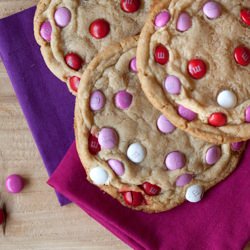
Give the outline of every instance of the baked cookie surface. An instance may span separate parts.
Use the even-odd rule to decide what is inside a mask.
[[[130,38],[122,42],[114,44],[98,55],[88,66],[81,80],[76,100],[75,117],[75,131],[78,153],[87,173],[89,181],[121,202],[125,206],[151,213],[169,210],[185,201],[196,202],[200,201],[204,192],[225,178],[234,170],[244,147],[244,143],[228,144],[218,146],[199,140],[176,128],[157,110],[152,106],[142,91],[137,74],[136,58],[137,38]]]
[[[88,0],[41,0],[38,5],[34,20],[34,28],[36,40],[41,47],[41,51],[46,63],[49,68],[58,78],[67,83],[70,91],[74,94],[76,94],[81,75],[88,64],[97,53],[112,41],[118,41],[128,36],[139,34],[144,24],[147,14],[151,7],[153,0]]]
[[[193,135],[216,144],[228,143],[250,139],[250,17],[250,0],[224,0],[218,1],[196,0],[162,0],[153,10],[144,27],[140,37],[137,54],[139,75],[143,90],[151,103],[165,115],[173,124]]]

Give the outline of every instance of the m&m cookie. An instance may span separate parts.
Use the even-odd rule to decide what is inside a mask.
[[[162,0],[152,11],[144,27],[139,40],[137,55],[137,65],[143,90],[152,104],[159,110],[177,127],[195,136],[215,144],[230,143],[250,139],[250,17],[250,8],[249,1],[231,0],[212,1],[202,0]]]
[[[49,68],[58,78],[67,83],[70,91],[74,94],[77,92],[81,76],[83,72],[96,53],[113,41],[118,41],[128,36],[139,34],[145,22],[147,12],[149,11],[152,3],[159,0],[108,0],[110,1],[96,0],[87,1],[85,0],[41,0],[38,5],[34,20],[35,37],[38,43],[41,47],[41,51],[46,63]]]
[[[165,211],[170,209],[182,203],[186,200],[193,203],[198,202],[202,199],[204,192],[224,179],[234,170],[244,147],[244,143],[226,144],[218,146],[196,138],[175,127],[166,117],[153,107],[143,93],[138,77],[136,50],[137,46],[137,38],[130,38],[122,42],[114,44],[96,56],[88,66],[81,80],[76,100],[75,117],[75,132],[78,152],[90,182],[96,185],[126,206],[135,209],[151,213]],[[188,112],[185,108],[180,108],[179,112],[184,114],[188,119],[193,119],[193,114]],[[170,89],[175,93],[179,91],[177,87]],[[172,78],[175,83],[179,85],[178,79]]]

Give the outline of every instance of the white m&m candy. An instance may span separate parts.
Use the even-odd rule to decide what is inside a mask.
[[[101,167],[95,167],[90,170],[90,175],[89,175],[91,180],[92,180],[94,184],[99,185],[103,185],[107,183],[109,178],[109,176],[106,170],[105,170]]]
[[[191,186],[187,189],[185,197],[189,202],[194,202],[192,203],[198,202],[202,199],[203,193],[203,188],[199,185],[193,185]]]
[[[217,101],[220,106],[224,108],[234,108],[236,106],[237,102],[237,98],[236,96],[232,91],[228,90],[223,90],[225,91],[220,92],[218,96],[217,97]]]
[[[127,156],[129,159],[130,160],[135,163],[140,163],[144,160],[146,153],[144,147],[139,143],[135,143],[131,144],[128,148],[127,152]]]

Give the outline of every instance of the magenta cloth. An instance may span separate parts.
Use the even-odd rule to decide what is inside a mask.
[[[250,201],[249,197],[250,191],[250,146],[249,144],[241,162],[235,172],[224,181],[206,193],[204,199],[200,202],[196,204],[186,203],[170,211],[157,214],[146,214],[142,212],[137,212],[124,207],[108,195],[104,194],[95,186],[90,184],[86,179],[85,172],[81,164],[76,151],[75,142],[71,147],[58,167],[48,182],[51,186],[74,202],[123,241],[135,249],[162,250],[166,250],[170,249],[177,250],[235,250],[242,249],[250,239]]]
[[[33,30],[33,20],[35,7],[14,15],[0,20],[0,56],[6,68],[24,114],[26,118],[49,175],[54,171],[61,160],[74,140],[73,125],[74,97],[68,91],[66,85],[61,83],[47,68],[41,55],[39,47],[34,39]],[[59,202],[63,205],[70,201],[58,193]]]

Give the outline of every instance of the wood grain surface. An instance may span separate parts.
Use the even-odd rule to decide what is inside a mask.
[[[0,229],[0,249],[5,250],[31,250],[36,249],[43,250],[61,250],[84,249],[89,250],[93,249],[98,250],[122,250],[129,249],[126,245],[119,240],[74,205],[70,205],[63,208],[59,207],[54,191],[46,184],[47,174],[45,170],[41,159],[22,113],[11,85],[8,76],[2,63],[0,61],[0,200],[6,204],[8,214],[8,218],[5,236]],[[34,5],[39,1],[35,0],[0,0],[0,18],[5,17]],[[15,195],[8,194],[5,190],[4,185],[4,181],[7,176],[14,173],[21,174],[26,180],[26,186],[22,193]],[[250,245],[245,249],[250,250]]]
[[[3,64],[0,61],[0,195],[0,199],[6,203],[8,214],[8,218],[5,237],[0,229],[0,250],[25,250],[42,249],[47,250],[84,249],[88,250],[93,249],[110,250],[129,249],[128,247],[74,205],[71,205],[61,208],[58,203],[54,191],[45,183],[48,177],[39,154],[33,140],[16,98]],[[0,18],[4,17],[36,4],[39,1],[33,0],[0,0]],[[4,185],[4,181],[7,176],[13,173],[19,173],[28,181],[22,193],[15,195],[8,194],[5,190]]]

